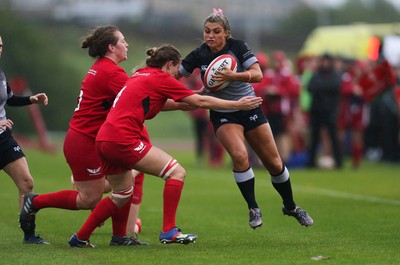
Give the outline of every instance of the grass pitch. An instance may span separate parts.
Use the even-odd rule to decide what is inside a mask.
[[[338,264],[388,264],[400,264],[400,172],[400,165],[371,163],[365,162],[358,171],[348,168],[338,171],[294,169],[290,171],[296,203],[309,212],[314,219],[314,226],[307,228],[300,226],[295,219],[282,215],[280,198],[273,188],[265,171],[256,169],[256,193],[259,205],[262,210],[264,225],[253,231],[248,225],[248,210],[233,179],[228,163],[225,167],[214,169],[196,166],[193,152],[173,152],[174,157],[187,169],[187,177],[178,212],[177,223],[184,231],[198,234],[197,243],[188,245],[163,245],[158,242],[162,215],[162,195],[163,181],[151,176],[145,177],[144,196],[140,215],[143,225],[140,240],[149,242],[151,246],[133,247],[108,247],[111,236],[111,220],[92,234],[91,241],[99,247],[95,249],[71,249],[67,242],[72,233],[77,231],[88,215],[89,211],[69,211],[57,209],[42,209],[37,216],[37,232],[52,245],[22,245],[22,232],[18,227],[17,191],[13,182],[4,172],[0,171],[2,190],[0,194],[0,264],[152,264]],[[35,192],[46,193],[70,188],[70,173],[62,153],[48,154],[25,150],[32,174],[35,179]]]

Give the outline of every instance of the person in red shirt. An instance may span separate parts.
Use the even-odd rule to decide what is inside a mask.
[[[95,149],[95,138],[99,129],[106,117],[116,96],[128,79],[128,75],[118,64],[127,59],[128,44],[119,29],[113,25],[96,28],[82,43],[82,48],[88,48],[89,57],[98,58],[91,67],[83,80],[76,108],[70,122],[64,143],[64,154],[73,175],[73,182],[76,190],[63,190],[51,193],[38,195],[33,193],[25,194],[24,199],[24,206],[20,214],[21,227],[26,236],[35,233],[35,215],[40,209],[52,207],[71,210],[92,209],[102,198],[106,183],[104,174],[101,165],[101,161]],[[132,218],[136,219],[142,196],[142,184],[144,176],[141,172],[135,179],[135,191],[132,201]],[[117,241],[126,244],[134,244],[139,243],[133,238],[124,237]],[[133,230],[136,220],[132,220],[129,230]],[[146,128],[143,128],[143,136],[148,138]],[[139,172],[130,173],[132,179]]]
[[[352,167],[355,169],[360,166],[364,148],[364,142],[363,135],[366,124],[365,120],[366,106],[363,97],[362,89],[359,83],[359,79],[366,71],[367,63],[360,60],[341,59],[342,61],[342,74],[340,107],[338,117],[338,129],[342,147],[344,147],[346,132],[350,132],[351,136],[351,147]]]
[[[79,231],[70,237],[69,244],[74,247],[94,247],[89,240],[91,235],[98,225],[110,217],[113,219],[113,235],[122,226],[126,224],[129,212],[129,203],[133,188],[131,180],[131,169],[159,177],[165,181],[163,196],[163,224],[159,239],[161,243],[180,243],[187,244],[195,241],[197,237],[195,234],[184,234],[176,225],[176,214],[186,174],[185,170],[173,157],[151,144],[143,133],[144,124],[145,120],[154,118],[163,109],[167,99],[186,103],[192,107],[227,109],[251,109],[260,105],[262,100],[261,98],[250,96],[237,101],[223,100],[208,96],[202,96],[187,88],[174,77],[177,72],[181,62],[181,55],[176,48],[167,43],[157,48],[152,48],[147,50],[146,66],[136,71],[129,79],[114,101],[106,120],[99,130],[96,139],[96,149],[103,162],[103,169],[112,188],[112,195],[99,202]]]

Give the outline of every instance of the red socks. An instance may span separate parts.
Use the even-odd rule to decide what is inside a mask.
[[[358,168],[360,165],[363,153],[363,146],[361,145],[353,145],[352,148],[352,161],[353,167]]]
[[[110,197],[106,197],[98,203],[98,204],[88,217],[84,224],[81,228],[76,234],[80,240],[88,240],[93,232],[99,225],[105,221],[111,216],[118,214],[119,209],[112,201]],[[120,208],[123,209],[124,207]]]
[[[104,222],[110,217],[112,218],[113,236],[126,236],[126,231],[129,214],[131,202],[130,200],[125,203],[121,208],[118,208],[113,202],[109,196],[101,200],[89,216],[80,230],[76,233],[79,239],[84,240],[88,240],[94,231],[100,224]]]
[[[112,221],[113,236],[126,236],[127,224],[131,205],[131,201],[130,200],[122,206],[115,214],[111,215]]]
[[[179,203],[184,182],[179,180],[173,179],[167,179],[164,186],[163,201],[163,224],[162,231],[165,232],[170,230],[176,226],[176,214]]]
[[[143,173],[139,173],[135,178],[134,185],[134,189],[133,191],[131,203],[134,204],[140,204],[142,200],[143,194],[143,187],[144,175]]]
[[[52,208],[57,208],[73,210],[77,210],[76,203],[76,199],[78,195],[78,191],[74,190],[62,190],[64,191],[60,191],[52,193],[45,194],[41,194],[35,197],[34,198],[33,203],[33,207],[37,209],[47,208],[51,207]]]

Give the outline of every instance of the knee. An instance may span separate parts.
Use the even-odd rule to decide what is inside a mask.
[[[248,156],[246,152],[233,152],[231,156],[233,164],[234,169],[240,171],[242,171],[248,168],[249,166]]]
[[[271,175],[276,175],[281,173],[283,169],[284,165],[281,159],[279,158],[275,158],[271,160],[270,160],[267,166],[266,167],[268,171]]]
[[[176,159],[171,158],[160,173],[159,176],[163,179],[165,180],[170,179],[176,179],[181,181],[185,181],[184,180],[186,173],[185,169],[178,163]]]
[[[17,184],[19,192],[22,194],[24,194],[32,192],[34,187],[34,181],[32,177],[33,176],[27,175],[29,176],[25,176],[22,181]]]
[[[99,203],[102,198],[102,193],[97,194],[93,194],[87,195],[89,194],[84,194],[80,192],[77,199],[77,208],[80,209],[85,210],[89,210],[94,209],[97,204]]]
[[[120,208],[130,201],[131,201],[131,197],[133,192],[133,186],[130,186],[126,188],[121,190],[116,191],[112,191],[112,195],[111,198],[114,203]]]
[[[169,177],[171,179],[176,179],[182,181],[184,181],[186,175],[186,171],[183,167],[178,164],[178,165],[173,172],[172,171]]]

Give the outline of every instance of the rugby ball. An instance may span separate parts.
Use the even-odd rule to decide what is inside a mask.
[[[224,54],[224,55],[219,56],[212,61],[208,66],[205,73],[204,78],[204,84],[207,89],[211,91],[215,91],[220,90],[227,86],[231,82],[222,82],[215,80],[214,80],[212,75],[218,75],[217,71],[221,72],[222,70],[223,72],[224,67],[228,67],[231,71],[236,72],[237,70],[237,64],[236,59],[232,56],[228,54]]]

